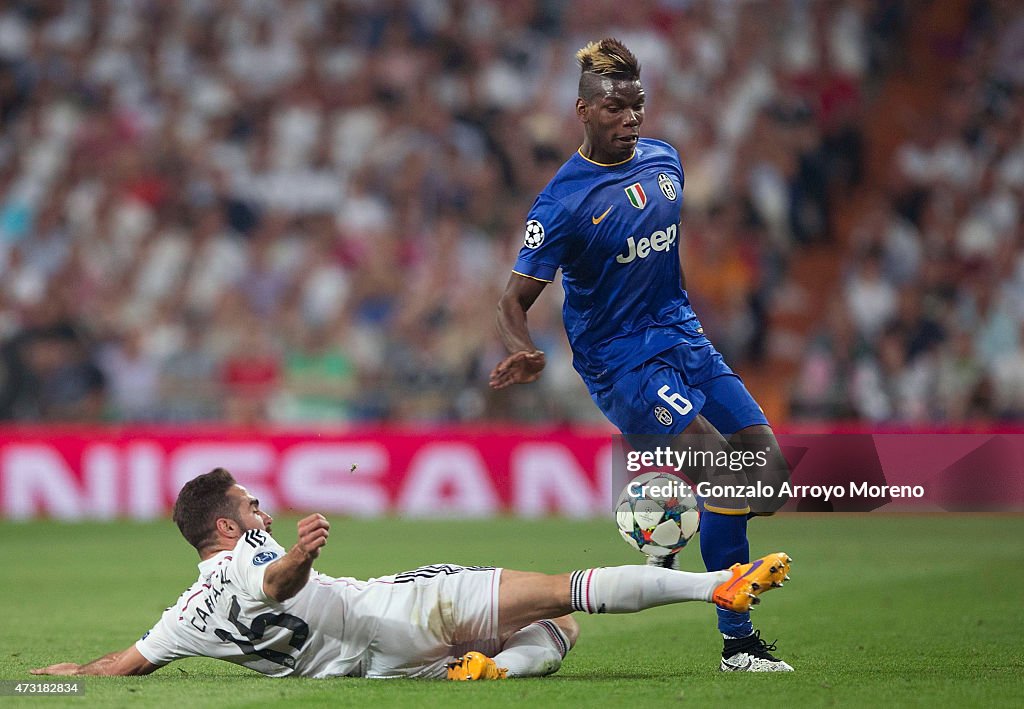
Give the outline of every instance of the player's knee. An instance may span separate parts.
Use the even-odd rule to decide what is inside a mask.
[[[791,469],[780,448],[777,443],[767,453],[767,463],[764,475],[766,484],[772,486],[778,493],[775,498],[777,505],[776,510],[784,505],[789,496],[784,491],[791,478]]]
[[[766,493],[754,498],[748,498],[751,511],[756,515],[770,515],[780,510],[788,500],[787,485],[791,476],[790,467],[771,428],[765,425],[757,425],[746,428],[730,437],[729,442],[736,450],[754,453],[756,462],[747,469],[748,482],[752,485],[760,485]]]
[[[778,443],[773,436],[771,445],[766,446],[766,464],[764,467],[767,476],[771,477],[773,481],[784,482],[789,480],[791,473],[790,467]]]
[[[572,615],[566,615],[552,620],[564,634],[568,642],[570,649],[574,646],[579,636],[580,628],[578,623]]]
[[[789,500],[788,488],[787,484],[790,479],[790,473],[788,465],[780,452],[776,458],[769,453],[768,464],[758,471],[758,475],[751,478],[752,483],[760,482],[766,493],[749,500],[751,511],[760,515],[769,515],[779,511]]]

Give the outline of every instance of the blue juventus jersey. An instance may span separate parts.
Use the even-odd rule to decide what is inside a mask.
[[[576,367],[592,394],[614,382],[619,375],[694,336],[698,324],[687,295],[680,285],[679,227],[684,177],[677,151],[665,142],[641,138],[631,159],[607,166],[586,159],[577,151],[561,168],[536,199],[527,217],[525,240],[513,270],[520,275],[550,282],[561,267],[565,294],[563,316]]]

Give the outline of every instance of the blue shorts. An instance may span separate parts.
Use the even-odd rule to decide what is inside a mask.
[[[706,337],[700,334],[670,350],[661,353],[622,376],[610,386],[593,394],[592,398],[609,420],[625,435],[674,435],[680,433],[701,413],[722,435],[727,436],[749,426],[768,423],[763,412],[743,384]]]

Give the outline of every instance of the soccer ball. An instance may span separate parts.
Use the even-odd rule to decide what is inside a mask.
[[[617,501],[615,513],[618,529],[625,541],[633,547],[651,556],[665,556],[676,553],[687,545],[699,530],[699,511],[690,486],[679,477],[666,473],[647,473],[634,478],[625,488]]]

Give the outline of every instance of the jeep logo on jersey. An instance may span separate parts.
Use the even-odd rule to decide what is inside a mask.
[[[255,566],[262,566],[277,558],[278,554],[272,551],[264,551],[257,554],[253,557],[252,564]]]
[[[659,423],[665,426],[670,426],[673,421],[672,415],[666,408],[659,405],[654,408],[654,414]]]
[[[665,197],[671,201],[676,201],[677,194],[673,183],[668,175],[664,173],[659,173],[657,180],[660,188]]]
[[[673,224],[664,230],[657,230],[652,234],[637,241],[632,237],[628,238],[626,244],[626,253],[617,255],[615,260],[622,264],[630,263],[637,259],[644,259],[653,251],[669,251],[676,240],[677,234],[677,225]]]
[[[538,247],[544,242],[545,232],[543,225],[538,220],[529,220],[526,225],[524,241],[524,245],[529,248],[534,249]]]
[[[647,197],[640,183],[637,182],[624,189],[631,205],[638,209],[643,209],[647,202]]]

